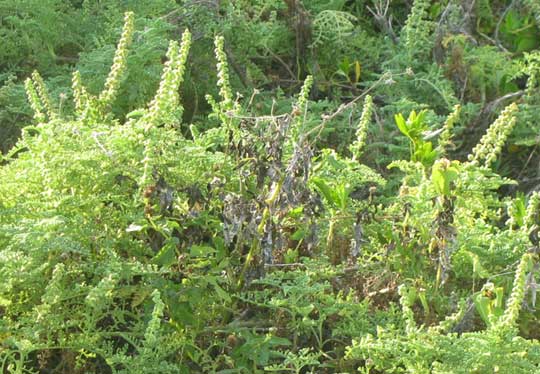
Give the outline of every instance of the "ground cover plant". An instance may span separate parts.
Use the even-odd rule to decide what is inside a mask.
[[[539,11],[535,1],[285,1],[269,0],[222,2],[177,1],[139,2],[42,1],[0,1],[0,32],[6,44],[0,67],[0,110],[2,154],[0,161],[0,368],[3,373],[532,373],[540,372],[539,316],[536,307],[540,219],[540,194],[538,190],[539,51]]]

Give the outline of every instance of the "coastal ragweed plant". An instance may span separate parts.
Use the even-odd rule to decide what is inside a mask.
[[[311,182],[323,199],[325,209],[329,214],[327,226],[326,243],[327,254],[334,264],[360,255],[360,249],[364,241],[362,225],[363,217],[367,215],[369,210],[374,203],[375,192],[384,186],[386,182],[379,174],[359,162],[366,140],[367,129],[373,110],[373,99],[368,95],[365,99],[361,116],[356,129],[356,137],[349,147],[351,157],[345,157],[330,149],[323,149],[318,157],[314,158],[313,171]]]
[[[408,268],[399,267],[401,273],[415,280],[402,285],[399,290],[404,326],[378,327],[376,335],[368,334],[352,342],[345,356],[352,360],[363,360],[367,364],[359,371],[410,372],[483,372],[505,370],[523,373],[536,370],[540,365],[539,347],[536,341],[526,340],[518,336],[519,316],[524,307],[525,295],[528,289],[527,283],[536,260],[534,230],[529,229],[536,224],[538,209],[536,193],[531,196],[528,207],[522,209],[522,231],[496,227],[501,218],[497,211],[504,205],[493,192],[502,184],[512,182],[494,175],[490,168],[500,153],[506,138],[513,128],[517,106],[513,103],[503,111],[474,149],[467,163],[438,158],[431,166],[431,176],[426,171],[426,166],[417,161],[397,162],[393,164],[407,174],[400,191],[400,201],[387,208],[387,216],[405,210],[405,219],[394,227],[400,227],[400,242],[396,242],[393,256],[402,263],[405,257]],[[453,277],[462,278],[459,268],[471,265],[473,274],[480,279],[486,279],[496,269],[503,270],[510,260],[516,265],[513,284],[487,281],[479,292],[474,292],[471,299],[463,299],[457,312],[437,326],[427,327],[419,323],[422,319],[413,307],[419,302],[426,314],[432,299],[443,289],[456,282]],[[487,330],[463,333],[471,312],[477,312],[486,324]],[[447,130],[455,120],[457,109],[448,119],[439,138],[440,144],[436,149],[442,156],[451,136]],[[514,243],[518,248],[509,248],[511,255],[496,249],[491,243],[496,237],[503,238],[505,243]],[[426,261],[402,250],[409,242],[414,242],[413,250],[420,251],[435,262]],[[484,239],[484,244],[472,238],[472,233]],[[424,284],[435,284],[426,293]],[[498,266],[496,259],[500,255],[503,259]],[[424,268],[419,272],[414,272],[415,267]],[[492,255],[489,261],[484,255],[488,253]],[[491,358],[485,360],[482,351]],[[404,356],[401,352],[414,352]],[[519,353],[528,351],[526,357]],[[401,126],[407,126],[403,119]],[[410,134],[409,126],[405,129]]]
[[[134,30],[134,12],[126,12],[124,19],[124,24],[122,34],[117,46],[112,65],[101,92],[97,97],[89,94],[82,83],[79,71],[74,72],[72,80],[73,95],[77,112],[83,119],[98,121],[103,119],[106,114],[110,112],[111,106],[116,98],[121,80],[126,70],[128,51],[132,41]]]
[[[249,83],[224,37],[215,37],[213,47],[217,63],[217,98],[208,95],[211,112],[208,119],[199,115],[197,123],[183,123],[182,83],[190,78],[187,66],[191,47],[205,49],[205,38],[193,37],[186,29],[180,42],[170,41],[158,89],[146,105],[117,119],[112,115],[127,69],[128,48],[134,35],[133,14],[127,13],[111,70],[99,95],[92,95],[76,70],[72,78],[75,113],[70,117],[55,106],[38,72],[29,77],[25,88],[37,125],[25,128],[16,147],[1,159],[0,181],[0,369],[8,373],[41,372],[149,373],[378,372],[411,373],[536,372],[540,366],[540,349],[529,324],[534,323],[538,242],[538,194],[500,199],[501,188],[515,183],[492,170],[518,117],[515,103],[506,107],[465,161],[452,160],[455,127],[462,108],[439,67],[382,73],[378,82],[360,81],[360,64],[343,61],[343,71],[355,69],[356,79],[346,88],[357,97],[333,114],[320,117],[319,113],[336,107],[334,103],[309,101],[321,95],[323,73],[317,72],[316,52],[340,46],[345,54],[348,46],[334,35],[356,36],[355,23],[366,21],[345,12],[354,8],[339,0],[328,13],[314,5],[312,57],[301,56],[303,31],[296,22],[310,15],[295,2],[287,2],[275,7],[258,0],[252,4],[231,3],[217,9],[218,16],[233,11],[238,21],[249,6],[252,19],[268,19],[267,25],[286,14],[291,24],[283,35],[296,36],[296,61],[313,59],[314,72],[301,83],[292,71],[291,92],[300,91],[295,100],[279,96],[268,115],[259,115],[266,103],[257,90],[246,104],[233,94],[234,77]],[[444,10],[425,1],[414,1],[399,41],[394,39],[381,1],[372,9],[398,49],[392,69],[431,53],[430,18]],[[409,143],[409,158],[390,163],[402,173],[377,172],[368,165],[368,130],[375,120],[383,131],[391,123],[391,137],[398,132],[385,113],[411,113],[394,117],[397,128]],[[402,94],[395,84],[412,88],[425,87],[452,111],[438,130],[429,126],[437,113],[409,98],[381,107],[383,93]],[[258,44],[271,71],[289,68],[286,49],[266,34]],[[535,79],[531,72],[524,100],[533,103]],[[346,141],[327,141],[340,128]],[[365,96],[362,112],[357,120],[355,103]],[[362,72],[369,80],[380,73]],[[197,8],[212,14],[205,4]],[[330,24],[340,29],[324,30]]]
[[[160,89],[147,109],[141,109],[140,115],[133,113],[125,124],[119,125],[107,112],[125,70],[126,49],[133,25],[133,15],[128,13],[112,71],[102,95],[96,98],[88,94],[81,83],[79,73],[74,74],[75,117],[71,120],[57,119],[51,108],[42,81],[36,73],[27,82],[28,95],[36,114],[37,126],[26,128],[16,148],[17,157],[7,156],[0,171],[3,182],[0,187],[0,268],[6,282],[0,287],[2,340],[0,344],[1,370],[5,372],[26,372],[38,370],[40,366],[59,366],[65,371],[132,373],[154,372],[165,373],[190,371],[183,358],[177,354],[190,345],[210,317],[219,315],[219,302],[210,307],[209,300],[231,302],[223,287],[226,282],[220,275],[226,265],[223,246],[214,239],[211,214],[199,218],[202,194],[195,191],[211,182],[213,175],[202,172],[214,169],[219,162],[222,170],[228,169],[220,153],[213,153],[183,138],[177,128],[177,111],[182,109],[177,92],[183,77],[191,34],[185,31],[181,47],[172,42]],[[206,220],[208,233],[187,233],[196,220]],[[197,275],[197,267],[212,262],[212,274]],[[188,254],[182,262],[177,262],[181,251]]]
[[[350,153],[351,151],[353,161],[359,159],[363,150],[363,149],[366,144],[368,127],[372,116],[373,110],[373,101],[371,96],[367,95],[365,99],[362,114],[359,123],[358,123],[354,141],[349,147]]]

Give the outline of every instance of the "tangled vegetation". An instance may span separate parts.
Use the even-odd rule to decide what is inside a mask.
[[[0,50],[0,276],[0,369],[2,373],[491,373],[540,373],[539,313],[535,308],[540,247],[539,139],[540,127],[540,10],[535,1],[321,0],[190,1],[114,1],[0,0],[0,32],[4,48]]]

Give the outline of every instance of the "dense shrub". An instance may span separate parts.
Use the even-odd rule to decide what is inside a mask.
[[[531,173],[510,171],[537,142],[523,138],[537,132],[530,124],[537,115],[538,57],[529,33],[538,31],[525,11],[535,5],[482,1],[473,10],[452,1],[438,5],[416,0],[410,9],[401,1],[387,8],[383,2],[355,5],[342,1],[228,2],[218,5],[187,1],[118,4],[114,2],[6,2],[2,5],[17,12],[5,22],[21,26],[7,38],[14,43],[42,18],[64,25],[58,34],[39,33],[18,51],[6,51],[5,84],[0,90],[0,100],[8,103],[0,117],[22,129],[19,138],[7,130],[0,172],[0,357],[1,372],[14,373],[212,373],[307,372],[444,373],[537,372],[540,368],[536,288],[540,194],[513,193],[515,188],[530,189],[508,177]],[[41,56],[41,37],[53,49],[81,56],[66,67]],[[473,14],[477,17],[476,31],[463,32],[472,25],[459,23]],[[24,54],[35,54],[39,64],[26,66],[21,59]],[[493,46],[475,46],[477,35],[493,42]],[[394,12],[402,31],[394,30],[389,12]],[[118,28],[120,15],[126,8],[138,11],[125,13],[123,29]],[[77,21],[86,35],[68,31]],[[514,24],[527,25],[527,34]]]

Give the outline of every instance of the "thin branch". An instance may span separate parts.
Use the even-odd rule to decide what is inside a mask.
[[[289,74],[294,81],[297,81],[296,76],[285,62],[276,54],[270,49],[267,47],[265,47],[266,51],[275,59],[282,64]]]

